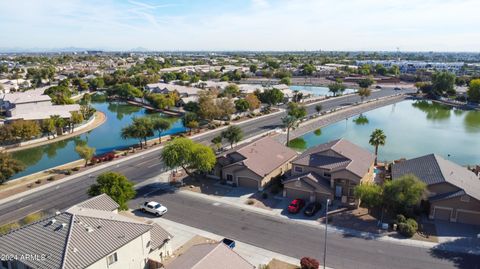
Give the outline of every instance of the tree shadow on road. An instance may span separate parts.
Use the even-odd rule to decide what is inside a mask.
[[[430,254],[434,257],[440,259],[448,260],[452,262],[456,268],[467,269],[480,269],[480,238],[460,238],[452,241],[441,243],[435,247],[430,250]],[[469,251],[469,253],[460,252],[459,249],[465,249],[466,247]]]

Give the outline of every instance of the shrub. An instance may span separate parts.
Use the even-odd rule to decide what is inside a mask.
[[[36,212],[38,213],[33,213],[29,215],[28,215],[21,220],[22,225],[26,225],[37,221],[43,218],[44,214],[41,212]]]
[[[254,203],[255,202],[251,199],[247,200],[247,202],[248,205],[253,205]]]
[[[20,227],[19,223],[15,222],[16,223],[5,224],[7,225],[0,226],[0,235],[6,234],[15,229],[21,228]]]
[[[47,181],[54,181],[55,179],[55,177],[53,176],[51,176],[47,178]]]
[[[72,170],[69,169],[65,171],[65,175],[71,175],[72,174]]]
[[[268,198],[268,194],[265,192],[263,192],[262,195],[262,199],[267,199]]]
[[[399,213],[396,217],[396,221],[395,219],[396,224],[405,223],[406,221],[406,217],[404,215],[400,214]]]
[[[416,221],[413,219],[407,219],[404,223],[400,223],[399,226],[399,233],[407,237],[411,237],[416,233],[418,229],[418,225]]]
[[[300,261],[301,269],[318,269],[319,267],[319,263],[316,259],[308,257],[303,257]]]
[[[39,179],[35,181],[36,184],[40,184],[41,182],[41,180]]]
[[[81,169],[79,167],[76,167],[72,168],[72,171],[78,171]]]

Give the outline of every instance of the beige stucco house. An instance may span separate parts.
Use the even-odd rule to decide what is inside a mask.
[[[297,152],[280,143],[270,136],[266,136],[235,148],[217,157],[217,163],[211,175],[229,184],[261,190],[270,184],[273,178],[282,175],[290,169],[290,161],[297,156]]]
[[[392,179],[395,180],[406,174],[412,174],[416,176],[427,185],[429,209],[429,218],[433,219],[449,221],[469,224],[480,225],[480,180],[476,174],[466,168],[454,163],[434,154],[427,155],[400,162],[392,165]]]
[[[368,151],[344,139],[339,139],[323,144],[317,146],[306,151],[296,158],[291,162],[292,166],[291,175],[283,181],[284,185],[284,197],[295,198],[301,198],[312,202],[314,201],[323,202],[327,199],[340,199],[343,203],[353,204],[356,202],[354,198],[354,187],[361,183],[373,181],[374,161],[374,155]]]

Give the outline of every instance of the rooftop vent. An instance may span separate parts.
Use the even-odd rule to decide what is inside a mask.
[[[62,223],[61,226],[61,228],[64,228],[68,225],[66,223]]]
[[[55,214],[56,216],[57,214],[57,216],[61,214],[61,212],[60,211],[56,211]]]
[[[49,224],[52,225],[56,222],[56,219],[54,218],[50,220]]]
[[[90,233],[94,231],[95,230],[91,227],[87,227],[86,230],[89,234]]]

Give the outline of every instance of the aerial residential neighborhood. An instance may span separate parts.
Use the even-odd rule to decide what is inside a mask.
[[[480,269],[480,75],[479,2],[466,0],[452,1],[283,1],[264,0],[200,1],[94,1],[27,0],[23,1],[0,1],[0,28],[5,38],[0,46],[0,269],[128,269],[338,269],[389,268]]]

